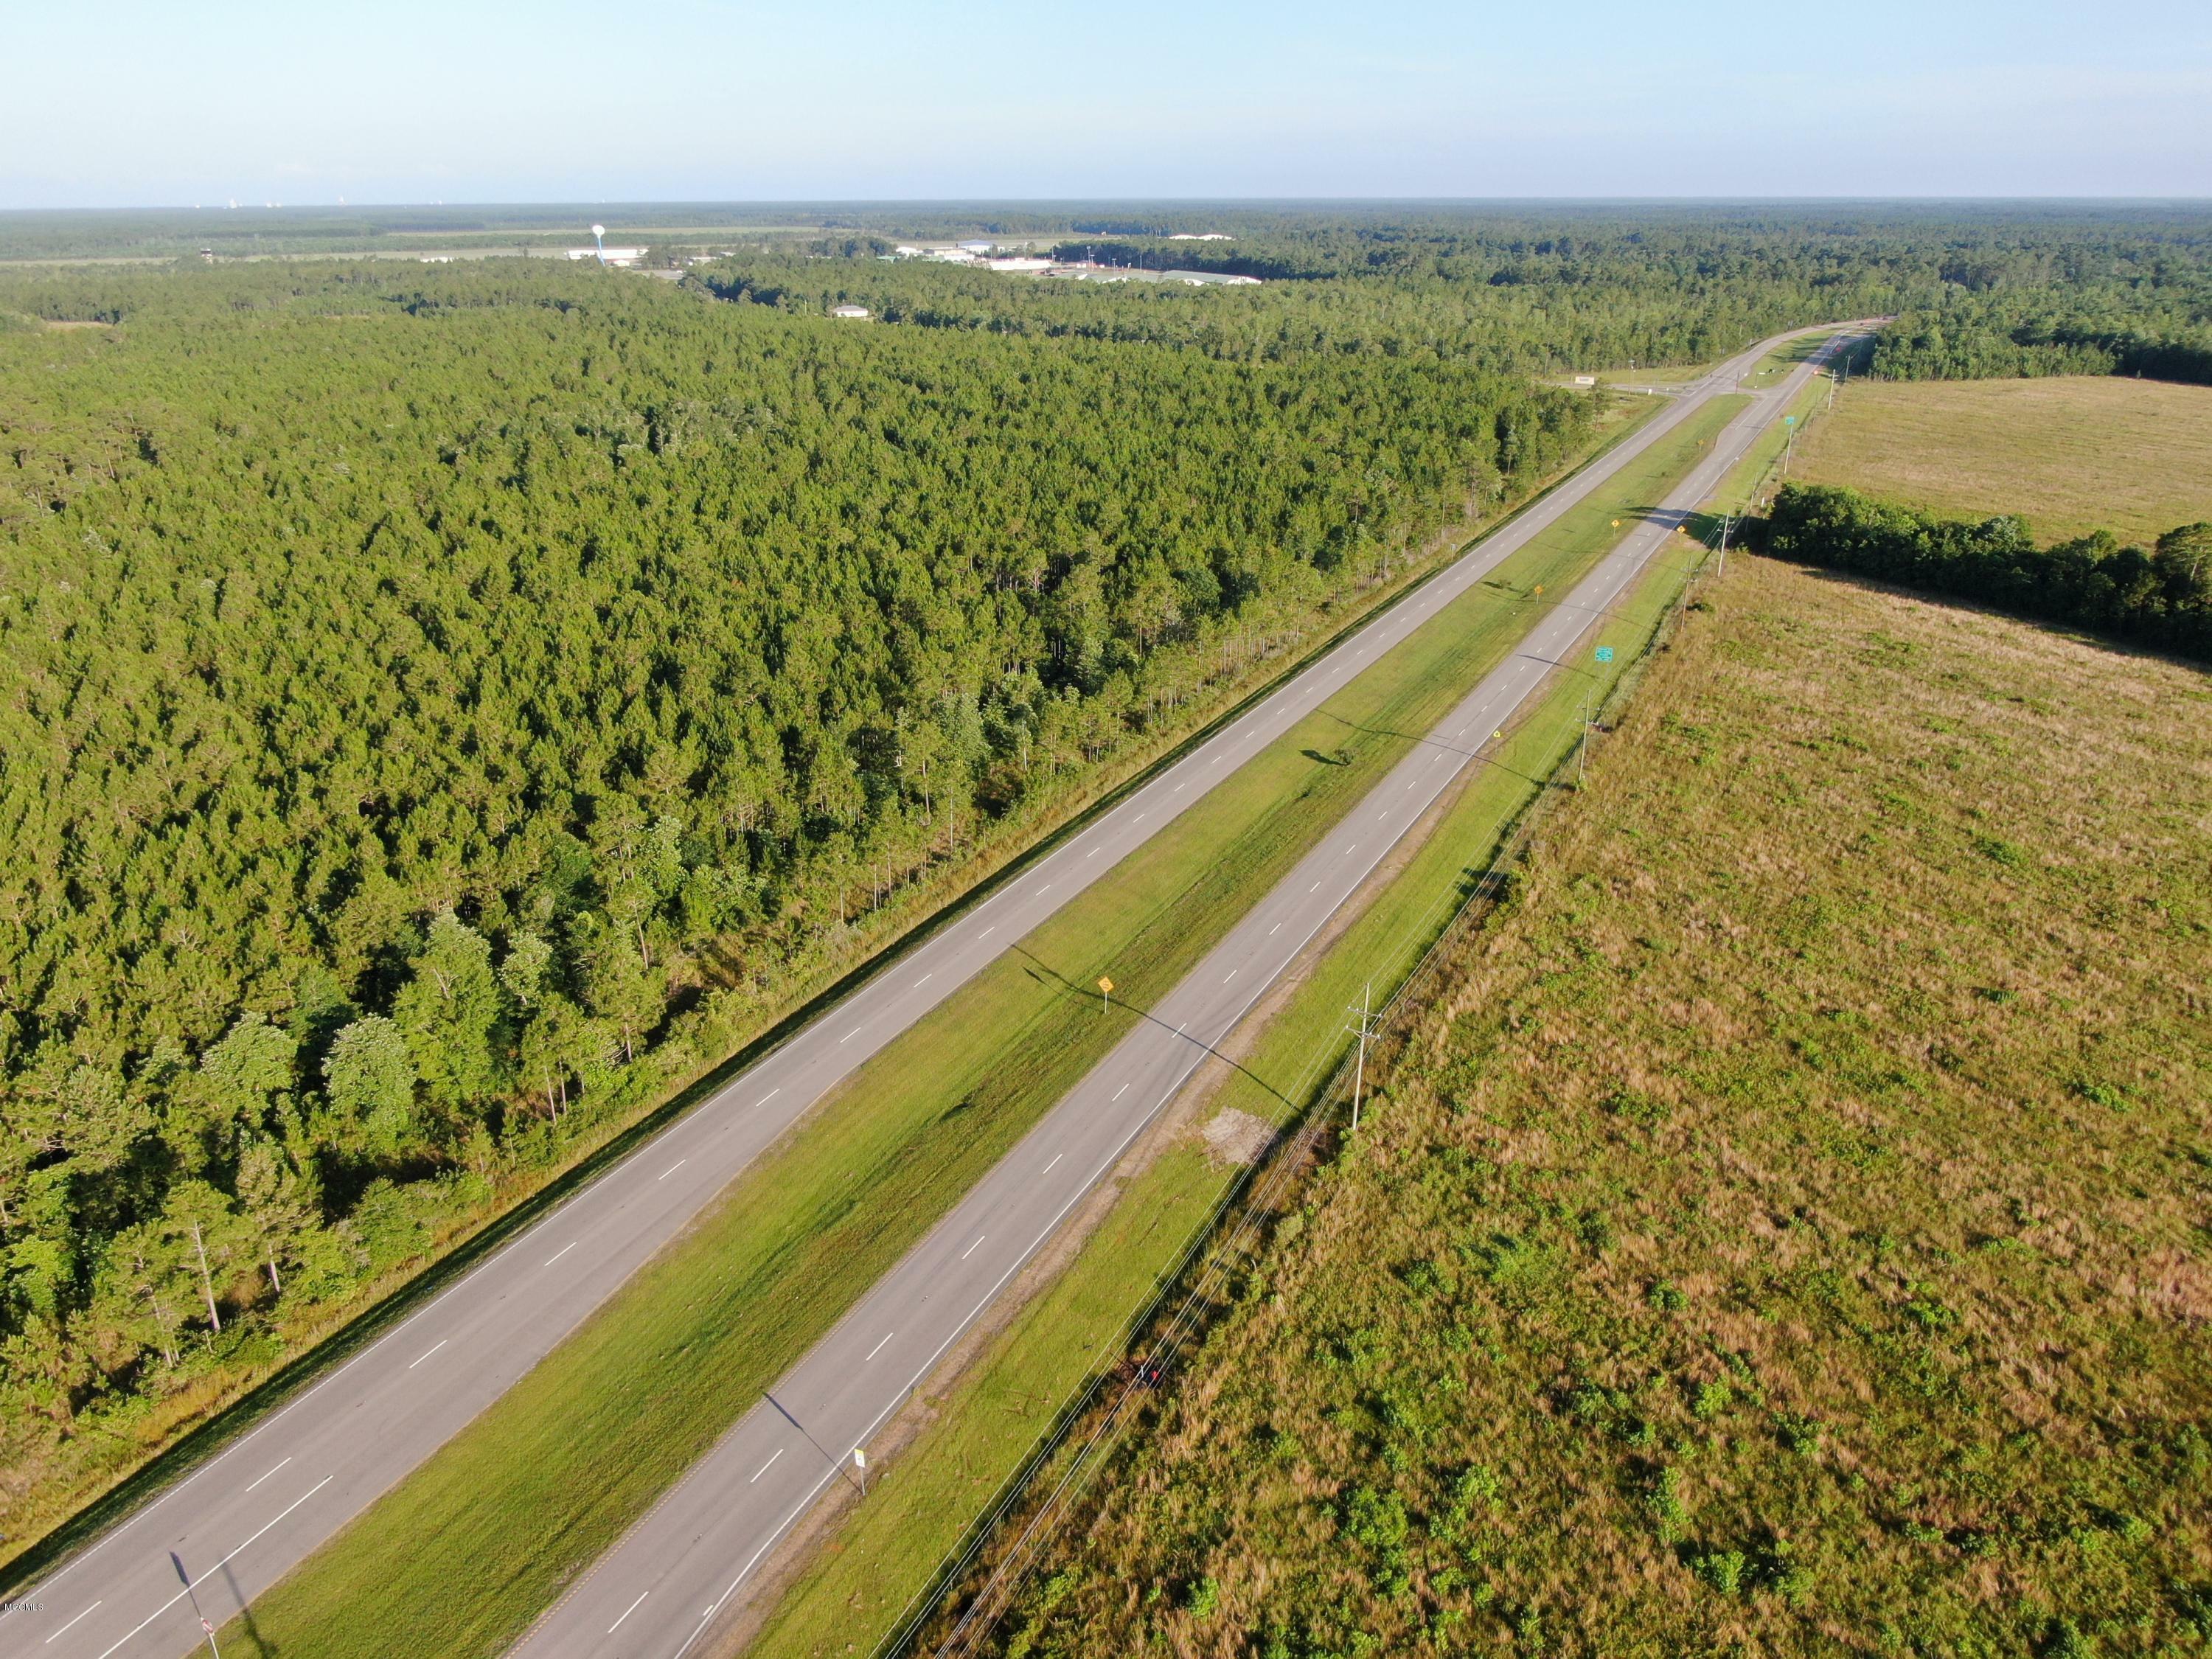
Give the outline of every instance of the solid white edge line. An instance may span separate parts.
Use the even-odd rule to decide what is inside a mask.
[[[431,1357],[446,1345],[448,1339],[441,1339],[438,1342],[410,1364],[407,1369],[411,1370]]]
[[[641,1594],[609,1628],[606,1633],[611,1636],[650,1594],[648,1590]]]
[[[325,1477],[291,1505],[281,1512],[203,1573],[203,1582],[210,1574],[218,1571],[334,1480],[334,1475]],[[134,1638],[155,1619],[187,1595],[187,1590],[180,1589],[144,1620],[98,1656],[96,1659],[106,1659]]]

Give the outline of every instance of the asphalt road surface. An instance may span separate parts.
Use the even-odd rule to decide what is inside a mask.
[[[1731,392],[1772,340],[1724,363],[1642,428],[1468,551],[992,896],[922,943],[199,1469],[145,1505],[0,1611],[0,1653],[45,1659],[174,1659],[204,1643],[202,1616],[217,1628],[406,1474],[526,1373],[825,1092],[1196,800],[1714,396]],[[1015,1152],[797,1369],[775,1396],[836,1456],[858,1443],[1042,1239],[1387,847],[1522,698],[1601,605],[1608,573],[1621,580],[1672,526],[1641,529],[1534,630],[1523,647],[1305,862]],[[701,1633],[750,1566],[835,1473],[790,1421],[764,1406],[738,1425],[538,1629],[523,1650],[537,1654],[674,1654]],[[1701,499],[1778,399],[1802,385],[1809,366],[1777,385],[1723,439],[1680,500]]]
[[[1795,371],[1735,420],[1658,513],[1646,519],[1559,604],[1542,612],[1514,654],[1483,679],[1000,1164],[583,1578],[514,1651],[517,1659],[662,1659],[702,1651],[750,1572],[833,1480],[856,1478],[851,1455],[890,1417],[1402,837],[1506,723],[1532,700],[1776,415],[1776,400],[1796,393],[1814,369]]]

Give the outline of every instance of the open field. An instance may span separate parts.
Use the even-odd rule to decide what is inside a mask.
[[[371,1603],[404,1614],[444,1652],[495,1649],[583,1568],[1060,1095],[1119,1037],[1133,1015],[1078,990],[1109,969],[1131,1004],[1157,997],[1405,751],[1412,740],[1522,635],[1533,587],[1569,583],[1617,539],[1611,520],[1656,497],[1736,411],[1734,399],[1719,401],[1622,473],[1105,879],[873,1060],[775,1152],[735,1184],[717,1209],[496,1406],[254,1609],[252,1632],[269,1650],[376,1651],[357,1612]],[[434,1559],[418,1547],[433,1532],[447,1541]]]
[[[1636,592],[1589,640],[1615,647],[1615,663],[1563,678],[1453,799],[1437,808],[1419,846],[1371,885],[1363,911],[1309,963],[1237,1060],[1160,1132],[1152,1149],[1139,1148],[1113,1211],[1067,1267],[949,1389],[921,1403],[917,1437],[803,1571],[749,1652],[773,1659],[841,1653],[854,1637],[872,1642],[893,1622],[1084,1378],[1114,1356],[1131,1316],[1233,1184],[1234,1170],[1206,1156],[1205,1139],[1190,1127],[1231,1109],[1280,1127],[1300,1109],[1347,1047],[1343,1013],[1371,980],[1378,1002],[1395,986],[1488,863],[1502,836],[1578,737],[1585,693],[1600,701],[1674,598],[1698,550],[1685,542],[1681,555],[1657,561]]]
[[[2144,544],[2174,526],[2212,518],[2212,388],[2113,377],[1895,383],[1855,380],[1844,388],[1833,413],[1799,450],[1793,476],[1806,483],[1843,484],[1926,511],[1960,518],[2017,513],[2026,517],[2040,540],[2057,540],[2102,527]]]
[[[1006,1653],[1720,1652],[2184,1653],[2212,1632],[2212,1034],[2203,988],[2212,969],[2212,686],[2195,670],[1749,559],[1732,566],[1650,676],[1583,794],[1539,842],[1520,896],[1462,948],[1454,990],[1421,1014],[1363,1135],[1310,1176],[1149,1425],[1060,1536],[999,1633]]]

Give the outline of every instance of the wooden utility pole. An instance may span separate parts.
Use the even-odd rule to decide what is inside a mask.
[[[1365,984],[1362,1006],[1346,1010],[1357,1015],[1356,1027],[1347,1029],[1356,1031],[1358,1040],[1355,1073],[1355,1090],[1350,1131],[1355,1136],[1358,1128],[1364,1091],[1364,1060],[1373,1026],[1371,1009],[1371,980]]]

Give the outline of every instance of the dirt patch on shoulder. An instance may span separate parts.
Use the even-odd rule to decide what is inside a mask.
[[[1199,1133],[1213,1160],[1224,1164],[1248,1166],[1256,1164],[1276,1139],[1274,1127],[1258,1116],[1228,1107],[1209,1121]]]

